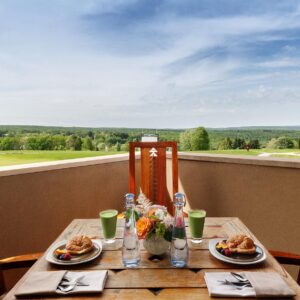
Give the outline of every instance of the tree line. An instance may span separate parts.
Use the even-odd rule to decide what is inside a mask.
[[[0,126],[0,150],[73,150],[77,151],[84,150],[109,151],[128,151],[128,143],[131,141],[140,141],[143,134],[154,133],[158,135],[160,141],[177,141],[180,150],[189,151],[218,149],[222,150],[233,149],[255,149],[268,147],[273,149],[300,148],[300,132],[297,128],[284,130],[284,128],[276,129],[260,129],[256,128],[250,129],[208,129],[201,127],[186,130],[164,129],[112,128],[83,128],[61,127],[25,126]]]
[[[199,128],[187,130],[180,134],[180,149],[189,151],[202,150],[218,149],[219,150],[244,149],[248,150],[253,149],[259,149],[263,147],[258,139],[246,139],[237,137],[233,139],[227,136],[219,141],[217,148],[213,148],[211,144],[209,135],[205,128],[199,126]],[[273,138],[269,141],[268,141],[264,147],[272,149],[291,149],[295,148],[300,149],[300,138],[293,139],[288,136],[281,136],[277,138]]]
[[[85,136],[81,136],[74,134],[68,136],[62,135],[38,134],[31,135],[27,135],[9,136],[0,137],[0,150],[72,150],[76,151],[85,150],[110,151],[108,150],[121,151],[128,151],[128,140],[129,138],[127,134],[98,134],[94,136],[93,134],[89,134]]]

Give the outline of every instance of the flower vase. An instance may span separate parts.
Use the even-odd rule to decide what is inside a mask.
[[[144,239],[143,241],[143,245],[147,252],[148,252],[153,255],[162,255],[169,251],[170,246],[170,242],[161,237],[157,237],[154,235],[147,239]]]

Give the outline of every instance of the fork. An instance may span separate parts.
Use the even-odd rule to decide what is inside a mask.
[[[59,284],[58,289],[63,292],[68,292],[74,289],[76,285],[77,286],[89,286],[89,284],[85,284],[81,282],[80,282],[84,277],[85,276],[81,276],[79,277],[73,281],[72,282],[68,282],[68,278],[67,280],[65,280]]]
[[[230,272],[232,276],[236,279],[241,282],[248,282],[249,284],[249,280],[238,273],[232,272]]]
[[[230,281],[226,279],[224,280],[220,280],[218,281],[225,285],[231,285],[237,287],[243,287],[241,288],[245,287],[249,286],[249,287],[251,286],[250,282],[245,282],[237,281],[239,282]]]

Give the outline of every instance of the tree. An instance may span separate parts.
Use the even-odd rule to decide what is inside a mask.
[[[276,139],[272,139],[271,142],[270,140],[267,146],[268,148],[279,149],[291,149],[295,147],[294,140],[287,136],[282,136]]]
[[[199,127],[195,129],[187,130],[180,134],[180,149],[185,150],[190,150],[194,151],[199,150],[208,150],[210,146],[210,142],[208,134],[204,127]]]
[[[272,138],[267,144],[266,147],[270,149],[275,149],[276,148],[276,144],[277,140],[276,138]]]
[[[30,150],[53,150],[54,146],[53,139],[51,136],[47,135],[35,135],[33,136],[28,137],[26,143],[26,148]]]
[[[109,134],[110,133],[106,134],[105,139],[105,144],[109,146],[115,145],[119,140],[118,136],[117,138],[113,133]]]
[[[121,151],[121,145],[118,141],[115,146],[116,147],[116,151]]]
[[[99,151],[104,151],[105,149],[105,143],[101,142],[97,144],[96,149]]]
[[[91,138],[92,140],[94,138],[94,134],[90,129],[87,133],[87,136]]]
[[[232,149],[232,142],[230,138],[228,137],[227,137],[221,141],[218,146],[218,149],[221,150],[227,150]]]
[[[14,137],[3,137],[5,138],[0,138],[0,150],[19,150],[21,147],[20,138]]]
[[[124,143],[126,144],[121,144],[121,151],[125,151],[128,152],[129,150],[129,143]]]
[[[195,151],[196,150],[209,150],[210,142],[208,134],[204,127],[199,127],[197,128],[192,130],[191,133],[191,150]]]
[[[91,137],[87,136],[83,139],[82,145],[82,149],[89,150],[93,150],[93,145]]]
[[[260,144],[258,139],[253,139],[255,140],[250,140],[249,143],[248,143],[251,149],[260,149]]]
[[[53,150],[65,150],[66,148],[66,137],[59,135],[54,135],[56,136],[52,136]]]
[[[285,136],[281,136],[283,137],[279,137],[276,142],[278,150],[279,149],[290,149],[294,148],[294,144],[293,140],[289,137]]]
[[[191,143],[190,130],[187,130],[185,131],[180,134],[180,139],[179,137],[180,143],[180,149],[183,150],[190,151],[191,149]]]
[[[244,149],[245,147],[245,140],[241,138],[235,138],[232,144],[232,149]]]
[[[73,150],[81,150],[82,144],[81,138],[73,134],[74,135],[72,135],[67,138],[66,145],[67,148]]]

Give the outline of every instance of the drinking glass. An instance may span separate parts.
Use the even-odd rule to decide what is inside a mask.
[[[202,242],[202,239],[204,226],[206,214],[206,211],[204,210],[196,209],[194,210],[190,210],[188,213],[189,219],[189,223],[192,240],[190,240],[194,243],[198,244]]]
[[[118,212],[117,210],[109,209],[110,210],[105,210],[100,212],[99,214],[101,222],[104,239],[105,243],[114,243],[115,239],[116,231],[117,218]]]

